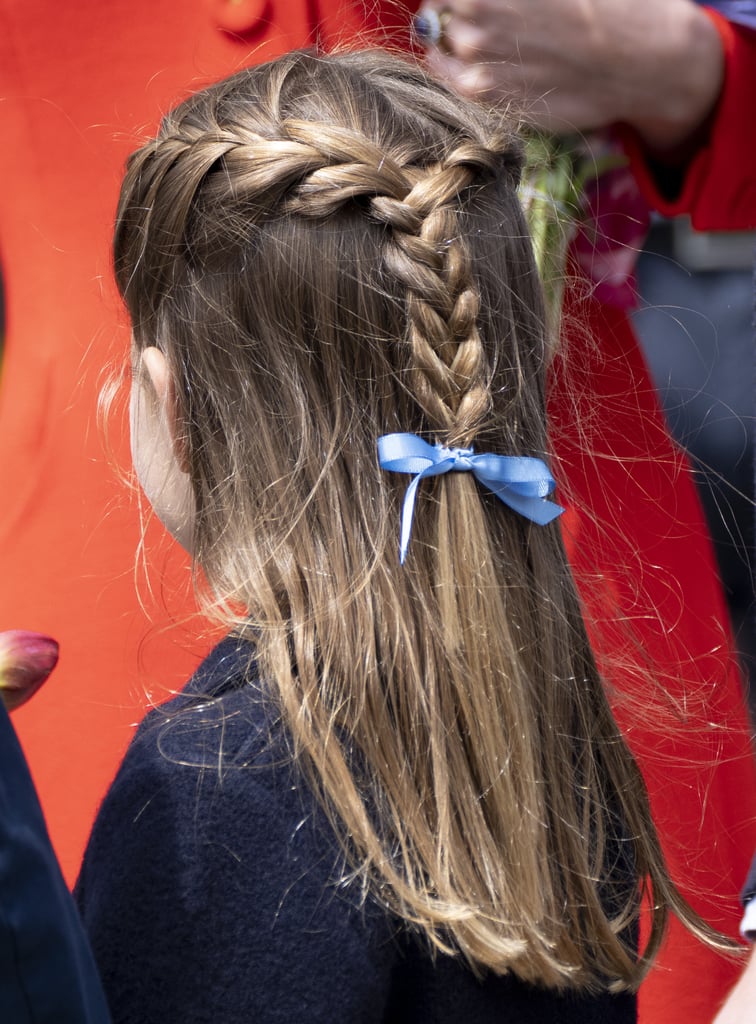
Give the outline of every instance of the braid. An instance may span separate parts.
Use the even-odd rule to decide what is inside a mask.
[[[408,342],[412,355],[414,395],[433,427],[447,445],[468,445],[489,408],[488,369],[477,325],[480,298],[472,278],[469,252],[458,231],[458,196],[475,182],[477,168],[461,159],[471,147],[466,144],[453,152],[446,162],[430,169],[401,201],[385,196],[372,202],[373,213],[393,228],[384,253],[385,264],[407,289]],[[486,164],[493,154],[478,147]]]
[[[385,267],[405,286],[407,298],[408,340],[412,357],[414,396],[433,426],[449,445],[469,445],[490,406],[487,366],[477,325],[480,299],[473,282],[469,254],[458,228],[459,196],[482,176],[493,177],[500,160],[497,150],[508,152],[511,146],[497,138],[488,146],[467,141],[456,147],[443,162],[424,169],[406,162],[403,166],[362,134],[345,129],[302,122],[288,122],[284,127],[310,150],[318,148],[333,161],[312,171],[299,183],[286,209],[307,217],[326,217],[357,196],[370,196],[369,216],[391,229],[383,254]]]
[[[470,254],[458,228],[462,194],[483,178],[492,178],[499,161],[494,145],[465,142],[455,148],[442,162],[430,168],[401,201],[383,197],[373,202],[373,213],[392,227],[392,238],[385,251],[385,263],[407,289],[408,341],[411,348],[415,397],[444,443],[450,446],[469,446],[490,408],[489,379],[490,372],[477,326],[481,299],[473,279]]]
[[[153,164],[146,202],[173,176],[180,184],[181,195],[164,212],[159,231],[175,244],[183,237],[193,204],[200,203],[213,211],[217,230],[223,230],[220,210],[230,202],[238,213],[240,200],[249,219],[258,221],[284,214],[322,220],[364,196],[367,216],[389,229],[383,251],[383,266],[405,288],[411,391],[432,428],[446,445],[469,445],[490,409],[489,371],[477,325],[480,297],[474,283],[468,249],[460,235],[458,219],[464,193],[482,180],[491,180],[511,154],[511,138],[493,136],[487,143],[464,140],[439,162],[423,168],[414,152],[399,158],[358,129],[285,117],[268,126],[269,136],[239,124],[194,127],[191,117],[167,127],[166,134],[141,153],[141,159]],[[216,165],[223,173],[209,174]]]

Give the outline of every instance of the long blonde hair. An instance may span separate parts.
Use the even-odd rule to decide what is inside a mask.
[[[450,93],[409,62],[372,50],[326,56],[301,51],[236,75],[193,96],[165,118],[158,136],[132,156],[123,186],[115,236],[115,274],[131,315],[136,346],[160,345],[174,374],[178,416],[196,502],[194,555],[211,587],[215,611],[254,640],[261,673],[280,709],[297,753],[347,852],[355,883],[418,929],[436,949],[465,956],[472,966],[555,987],[635,986],[658,946],[670,906],[700,935],[707,928],[686,908],[668,879],[640,774],[611,716],[589,645],[557,525],[536,526],[505,507],[466,473],[434,478],[421,486],[407,563],[398,565],[399,518],[407,478],[378,468],[375,440],[386,432],[412,432],[434,442],[503,454],[546,456],[544,311],[530,244],[516,195],[522,153],[513,129],[501,117]],[[644,894],[652,906],[651,939],[639,960],[632,937]]]

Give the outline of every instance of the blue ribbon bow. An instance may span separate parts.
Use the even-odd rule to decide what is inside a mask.
[[[432,446],[416,435],[405,432],[381,436],[378,440],[379,465],[384,470],[415,475],[406,491],[402,512],[400,550],[400,563],[404,564],[410,538],[417,490],[420,480],[449,472],[470,472],[500,500],[518,513],[541,525],[547,524],[564,511],[562,507],[546,499],[556,484],[543,461],[538,458],[489,454],[474,454],[473,449],[449,448],[439,445]]]

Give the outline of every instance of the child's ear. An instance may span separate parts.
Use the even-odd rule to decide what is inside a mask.
[[[174,456],[181,471],[185,473],[189,473],[189,463],[186,439],[179,426],[179,421],[174,379],[171,373],[164,353],[156,347],[152,346],[143,350],[141,354],[142,365],[150,380],[159,403],[165,415],[172,443]]]

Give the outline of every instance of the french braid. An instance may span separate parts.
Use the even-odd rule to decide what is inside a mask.
[[[401,164],[360,134],[329,130],[327,126],[302,123],[284,126],[313,151],[319,146],[335,161],[305,174],[286,207],[307,217],[326,217],[356,196],[369,197],[368,216],[391,229],[382,255],[386,266],[403,283],[407,294],[408,338],[413,360],[415,396],[433,428],[447,445],[469,445],[490,404],[486,361],[477,327],[480,300],[471,275],[469,252],[458,231],[457,207],[461,194],[473,186],[478,178],[490,179],[499,167],[499,155],[493,147],[465,141],[452,150],[443,162],[420,170],[415,164]]]
[[[418,165],[416,152],[408,158],[389,152],[359,130],[289,118],[270,126],[268,136],[252,132],[239,125],[199,129],[185,123],[157,141],[143,156],[153,165],[153,178],[146,195],[147,204],[175,176],[183,185],[159,230],[169,239],[179,237],[201,186],[205,208],[219,207],[227,197],[230,183],[236,201],[242,198],[249,216],[257,220],[285,214],[312,219],[326,219],[345,207],[362,201],[366,217],[388,228],[382,254],[383,264],[406,289],[407,343],[409,348],[413,394],[437,440],[449,446],[469,446],[490,407],[489,368],[477,326],[480,299],[471,270],[470,255],[458,227],[458,210],[462,197],[478,184],[488,182],[501,170],[502,158],[513,164],[511,137],[494,134],[485,142],[465,140],[452,147],[442,160],[427,166]]]

